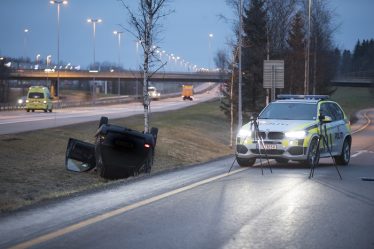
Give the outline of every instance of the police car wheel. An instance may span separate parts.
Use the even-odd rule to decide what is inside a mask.
[[[244,167],[248,167],[253,166],[256,160],[255,158],[247,159],[236,157],[237,163],[238,161],[239,166]]]
[[[317,151],[318,144],[317,143],[317,138],[315,138],[311,141],[308,152],[307,161],[308,166],[314,166],[318,165],[320,157],[319,151]]]
[[[340,156],[336,156],[334,157],[336,164],[341,165],[348,165],[348,164],[350,160],[350,144],[348,140],[349,139],[345,139],[343,144],[342,151]]]

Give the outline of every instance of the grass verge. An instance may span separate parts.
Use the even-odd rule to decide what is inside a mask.
[[[108,181],[98,177],[95,172],[81,173],[75,173],[66,171],[64,164],[65,153],[68,140],[71,137],[94,143],[94,134],[98,125],[98,121],[81,124],[17,134],[0,136],[0,212],[5,212],[45,200],[69,195],[80,191],[110,184],[117,181]],[[163,113],[153,113],[151,117],[151,125],[159,128],[159,133],[156,150],[155,162],[152,172],[157,172],[178,167],[205,162],[221,156],[232,154],[232,149],[228,148],[229,138],[229,124],[220,110],[218,100],[197,105],[185,109]],[[143,124],[143,114],[123,119],[110,120],[110,123],[127,127],[138,130],[142,130]]]
[[[367,108],[374,107],[374,92],[373,94],[374,89],[367,88],[353,87],[338,87],[337,89],[331,97],[332,99],[340,104],[345,112],[349,117],[352,123],[356,121],[355,112],[359,110]]]

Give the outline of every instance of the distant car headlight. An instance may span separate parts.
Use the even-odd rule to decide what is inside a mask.
[[[305,138],[306,134],[306,131],[289,131],[291,132],[286,132],[285,135],[287,138],[294,139],[301,139]]]
[[[252,131],[247,128],[244,128],[240,129],[237,135],[239,137],[244,138],[251,137]]]

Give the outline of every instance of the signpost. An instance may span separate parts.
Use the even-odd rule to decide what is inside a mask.
[[[263,81],[263,86],[264,88],[271,89],[271,101],[275,101],[275,89],[278,88],[284,88],[284,61],[282,60],[264,60]]]

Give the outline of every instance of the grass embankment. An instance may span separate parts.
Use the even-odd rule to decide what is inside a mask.
[[[97,176],[96,172],[82,173],[67,172],[64,165],[66,146],[70,137],[94,143],[94,134],[98,126],[98,122],[93,122],[18,134],[0,136],[0,213],[44,200],[62,196],[66,196],[72,193],[112,183]],[[228,147],[229,141],[229,125],[219,108],[219,101],[201,104],[189,108],[165,113],[153,113],[151,119],[151,125],[159,128],[159,134],[156,149],[155,163],[152,172],[157,172],[182,166],[205,162],[215,158],[231,154],[233,150]],[[143,115],[109,121],[111,123],[138,130],[143,130]]]
[[[347,115],[349,116],[351,121],[356,122],[354,113],[361,109],[370,108],[374,108],[374,95],[373,93],[374,89],[367,88],[351,87],[338,87],[337,89],[331,97],[334,101],[338,102],[342,107]]]

